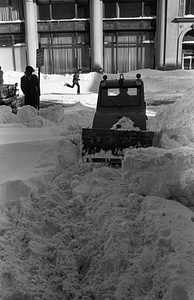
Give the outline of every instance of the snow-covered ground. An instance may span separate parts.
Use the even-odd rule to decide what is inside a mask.
[[[153,300],[157,299],[170,300],[194,300],[194,134],[194,71],[181,70],[164,72],[153,70],[138,70],[144,80],[148,119],[147,128],[158,133],[153,147],[126,150],[122,168],[114,168],[101,164],[85,164],[80,161],[80,138],[81,128],[91,126],[95,110],[99,82],[103,76],[95,73],[81,74],[81,95],[76,95],[76,90],[64,87],[65,82],[71,82],[73,76],[41,75],[41,108],[38,112],[30,106],[20,108],[16,116],[9,107],[0,106],[0,242],[0,300],[56,300],[60,299],[85,300]],[[5,83],[19,82],[22,73],[10,72],[5,74]],[[134,77],[137,72],[132,72],[124,77]],[[109,74],[109,78],[118,78],[118,75]]]

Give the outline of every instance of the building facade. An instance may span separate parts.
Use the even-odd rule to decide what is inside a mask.
[[[0,64],[4,71],[24,71],[26,65],[31,65],[36,68],[37,48],[44,48],[44,64],[41,68],[41,72],[48,74],[64,74],[74,72],[76,68],[81,68],[83,72],[98,71],[103,71],[107,73],[127,72],[140,69],[155,69],[166,70],[183,68],[188,69],[194,69],[194,0],[22,0],[1,0],[0,11]]]

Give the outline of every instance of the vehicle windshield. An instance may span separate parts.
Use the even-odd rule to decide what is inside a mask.
[[[138,106],[140,105],[141,95],[140,88],[136,86],[134,87],[128,87],[108,88],[103,88],[101,91],[101,106],[106,107],[133,107]]]

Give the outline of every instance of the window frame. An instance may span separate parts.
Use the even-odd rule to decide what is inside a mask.
[[[121,4],[124,3],[129,3],[127,4],[133,3],[137,3],[137,1],[131,0],[130,1],[116,0],[111,1],[109,0],[103,0],[103,17],[104,19],[119,18],[130,18],[147,17],[155,17],[156,15],[156,13],[157,7],[155,7],[155,14],[151,15],[145,15],[148,13],[145,13],[147,6],[148,8],[147,2],[148,4],[148,0],[138,0],[138,1],[141,5],[140,12],[141,10],[141,14],[137,16],[128,16],[122,17],[121,14]],[[106,5],[108,5],[109,4],[114,5],[115,3],[115,9],[116,13],[114,17],[107,17],[106,14]],[[151,4],[150,6],[150,10],[152,11]],[[155,5],[157,6],[157,4]],[[153,2],[154,4],[154,1]]]
[[[24,12],[23,1],[17,0],[7,0],[7,4],[4,5],[6,6],[1,5],[0,8],[0,21],[15,21],[15,22],[19,21],[23,21],[24,19]],[[5,16],[6,14],[6,18]]]
[[[185,3],[185,15],[194,15],[194,1],[192,0],[186,0]]]
[[[44,3],[49,6],[49,14],[48,18],[44,18],[40,17],[40,12],[39,7],[41,0],[36,0],[37,10],[38,20],[57,20],[66,19],[70,20],[75,19],[87,19],[90,17],[89,14],[89,0],[77,0],[67,1],[67,3],[61,0],[61,3],[63,3],[65,8],[66,3],[67,5],[72,4],[73,6],[73,16],[69,18],[65,17],[66,18],[59,18],[53,17],[53,9],[55,2],[54,4],[54,0],[43,0],[48,3]],[[84,15],[86,12],[86,16],[81,16],[82,13],[81,13],[79,9],[79,5],[80,5],[83,4],[83,6],[80,6],[80,9],[83,8],[83,13]],[[84,8],[86,6],[88,6],[88,13]],[[85,2],[85,6],[84,4]]]

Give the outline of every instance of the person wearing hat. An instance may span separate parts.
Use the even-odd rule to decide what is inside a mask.
[[[30,105],[36,108],[37,109],[39,109],[39,104],[40,90],[39,81],[38,77],[34,74],[31,74],[35,71],[31,66],[27,66],[25,71],[25,75],[21,77],[21,89],[25,96],[25,105]]]

